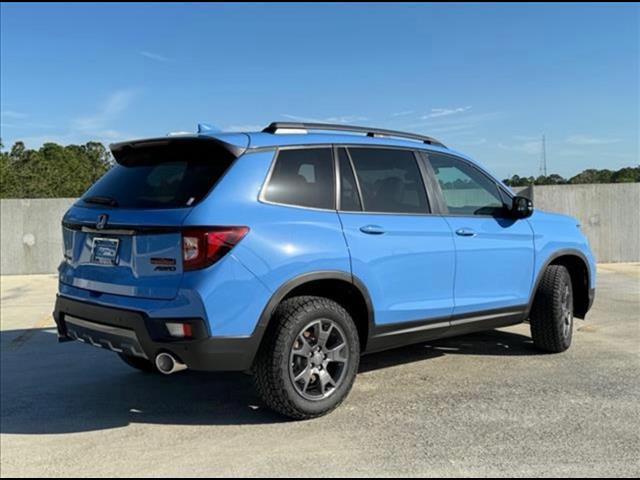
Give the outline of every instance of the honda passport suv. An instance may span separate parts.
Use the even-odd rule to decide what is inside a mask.
[[[59,291],[54,313],[60,341],[77,340],[116,352],[131,368],[168,374],[183,370],[252,372],[257,390],[268,407],[299,420],[323,415],[340,405],[352,387],[362,354],[529,321],[534,345],[547,352],[564,352],[571,344],[574,317],[584,318],[594,299],[595,265],[588,243],[574,218],[533,210],[532,201],[514,194],[479,164],[430,137],[380,129],[324,124],[274,123],[257,133],[216,133],[200,125],[197,134],[129,141],[111,146],[116,165],[84,194],[63,217],[64,259],[59,268]]]

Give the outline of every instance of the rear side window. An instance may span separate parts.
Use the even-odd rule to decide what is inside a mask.
[[[304,149],[288,149],[279,151],[273,170],[263,196],[264,200],[271,202],[289,205],[325,209],[335,209],[335,201],[333,156],[330,148],[306,148]]]
[[[362,197],[363,209],[369,212],[407,213],[422,214],[429,212],[425,189],[415,156],[412,151],[404,150],[365,148],[350,148],[349,152],[354,165]]]
[[[118,163],[84,194],[82,199],[85,204],[94,204],[107,205],[119,208],[148,209],[158,209],[177,208],[193,206],[204,198],[229,167],[234,159],[231,154],[219,146],[202,142],[184,143],[170,144],[133,148],[127,153],[118,158]]]

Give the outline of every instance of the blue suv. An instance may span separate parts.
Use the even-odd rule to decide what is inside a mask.
[[[110,146],[117,164],[76,202],[63,218],[64,259],[59,268],[59,292],[54,313],[60,341],[77,340],[116,352],[128,365],[143,371],[169,374],[183,370],[252,372],[259,395],[270,408],[299,420],[323,415],[338,406],[352,388],[361,354],[529,321],[534,344],[547,352],[562,352],[571,345],[573,317],[584,318],[594,299],[595,263],[587,241],[574,218],[534,210],[531,201],[512,192],[476,162],[429,137],[375,128],[289,122],[274,123],[257,133],[216,133],[200,127],[197,134],[129,141]]]

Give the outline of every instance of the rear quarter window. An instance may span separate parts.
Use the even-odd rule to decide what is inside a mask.
[[[324,209],[335,209],[335,201],[333,157],[331,148],[305,148],[303,149],[287,149],[279,151],[270,177],[263,193],[263,199],[268,202],[295,206]]]

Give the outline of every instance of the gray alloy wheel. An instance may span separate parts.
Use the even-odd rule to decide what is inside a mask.
[[[266,405],[275,411],[288,417],[300,420],[314,418],[324,415],[336,408],[345,399],[352,387],[358,370],[360,355],[360,342],[357,328],[350,314],[338,303],[328,298],[310,295],[287,298],[279,305],[274,313],[253,365],[254,382],[258,392]]]
[[[573,301],[571,289],[569,284],[565,285],[564,292],[562,293],[561,308],[563,335],[564,338],[568,338],[571,336],[573,323]]]
[[[298,334],[292,346],[289,358],[289,375],[297,393],[307,400],[315,401],[325,399],[332,395],[344,380],[349,360],[349,351],[342,328],[334,320],[324,318],[315,320],[304,327]]]

